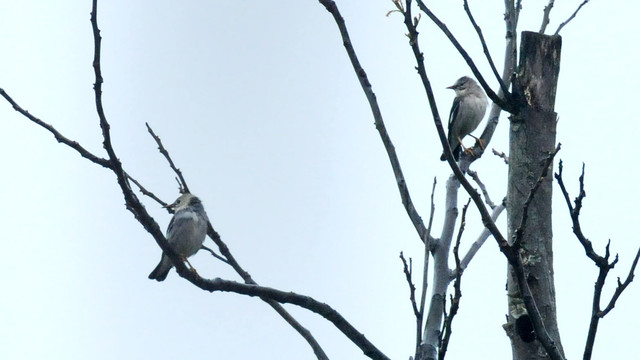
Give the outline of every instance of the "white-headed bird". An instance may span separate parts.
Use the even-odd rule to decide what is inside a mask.
[[[169,224],[166,235],[167,240],[175,252],[185,260],[196,253],[201,247],[206,236],[208,224],[208,218],[201,202],[199,198],[189,193],[181,195],[173,204],[166,206],[175,210],[174,215]],[[168,256],[163,253],[159,263],[149,276],[149,279],[153,279],[159,281],[164,281],[173,265]]]
[[[476,129],[484,117],[488,103],[485,93],[479,85],[472,79],[465,75],[456,81],[454,85],[447,87],[454,90],[456,95],[454,99],[450,113],[448,127],[448,142],[456,161],[459,160],[463,138],[468,135]],[[446,161],[444,151],[440,159]]]

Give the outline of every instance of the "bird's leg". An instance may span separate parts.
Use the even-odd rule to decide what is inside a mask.
[[[461,147],[464,152],[469,154],[471,153],[470,149],[466,148],[463,143],[461,138],[459,137],[457,138]]]
[[[470,134],[468,135],[472,137],[476,140],[476,143],[483,149],[481,150],[485,150],[486,143],[485,141]]]
[[[191,271],[192,271],[196,274],[199,275],[196,270],[190,263],[186,257],[181,257],[184,263],[186,263]]]

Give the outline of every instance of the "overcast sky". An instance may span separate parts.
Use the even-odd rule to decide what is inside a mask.
[[[127,171],[167,202],[179,196],[173,175],[144,127],[147,121],[161,138],[186,177],[192,191],[202,199],[213,225],[239,261],[259,284],[308,295],[333,306],[391,359],[408,359],[414,348],[414,320],[398,253],[422,262],[422,245],[401,204],[389,162],[332,18],[316,0],[276,1],[120,1],[112,0],[99,3],[99,24],[103,37],[104,104],[115,148]],[[5,100],[0,101],[0,158],[3,167],[0,195],[4,202],[0,224],[4,258],[0,265],[0,359],[314,359],[311,349],[272,309],[258,299],[232,294],[202,292],[172,272],[163,284],[146,279],[160,258],[161,250],[127,210],[113,174],[83,158],[13,110]],[[586,163],[587,196],[582,216],[583,229],[601,255],[608,239],[621,260],[610,277],[603,301],[608,301],[617,276],[625,277],[640,240],[636,232],[639,171],[633,162],[640,126],[634,108],[638,90],[637,16],[640,4],[621,0],[590,2],[562,32],[563,46],[556,110],[559,115],[558,133],[567,184],[575,197],[581,164]],[[105,156],[93,98],[93,42],[89,20],[90,1],[4,1],[0,2],[0,84],[20,105],[99,156]],[[432,178],[438,177],[436,201],[442,206],[449,166],[439,161],[441,150],[400,15],[384,16],[394,6],[387,0],[338,0],[357,52],[376,93],[418,212],[427,219]],[[448,359],[509,359],[512,350],[501,326],[506,315],[505,262],[493,240],[488,240],[463,276],[461,311],[456,318]],[[560,331],[567,358],[581,358],[587,331],[593,286],[597,272],[571,232],[568,212],[554,183],[554,255]],[[637,357],[640,285],[634,282],[600,326],[593,359]],[[447,115],[454,94],[445,88],[470,71],[442,34],[424,16],[420,24],[421,44],[441,115]],[[294,306],[286,306],[317,338],[331,359],[363,359],[363,354],[324,319]],[[471,54],[488,79],[492,78],[460,0],[432,6]],[[503,1],[470,1],[499,68],[504,46]],[[473,165],[497,202],[505,195],[507,167],[489,152]],[[202,276],[240,279],[227,266],[202,252],[190,260]],[[519,30],[538,30],[546,1],[524,1]],[[580,1],[560,1],[552,11],[551,32],[574,11]],[[471,208],[462,247],[466,249],[482,229],[476,210]],[[503,116],[490,147],[507,152],[508,120]],[[171,217],[146,197],[145,205],[164,229]],[[433,222],[438,235],[444,214],[440,205]]]

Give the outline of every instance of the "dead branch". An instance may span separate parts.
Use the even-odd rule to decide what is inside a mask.
[[[496,206],[492,201],[484,184],[480,179],[476,171],[468,170],[467,172],[478,185],[480,188],[483,195],[484,195],[486,204],[493,210]]]
[[[482,46],[485,55],[493,73],[496,78],[503,93],[505,97],[509,98],[510,94],[508,88],[498,72],[496,67],[491,56],[485,40],[481,29],[477,24],[470,10],[467,0],[464,0],[463,7],[478,36]]]
[[[400,258],[403,264],[403,271],[405,275],[409,287],[410,293],[410,299],[413,311],[417,319],[420,318],[420,313],[416,301],[415,292],[416,288],[412,280],[412,274],[411,257],[409,260],[409,265],[404,257],[403,252],[400,252]]]
[[[554,0],[549,0],[549,1],[548,5],[544,7],[543,14],[543,18],[541,27],[539,31],[539,33],[544,34],[547,26],[549,24],[550,18],[550,13],[554,5]]]
[[[149,133],[156,142],[157,143],[159,152],[163,155],[169,164],[170,168],[175,172],[179,180],[180,188],[180,193],[188,193],[190,192],[186,182],[180,169],[177,168],[169,155],[169,154],[163,145],[161,140],[159,136],[157,136],[153,130],[146,121],[145,124]]]
[[[425,240],[426,228],[411,199],[407,185],[393,144],[387,132],[379,106],[366,73],[362,67],[358,59],[354,49],[344,21],[334,1],[328,0],[318,0],[333,17],[339,29],[345,49],[370,106],[374,119],[376,128],[379,133],[391,163],[392,167],[403,204],[407,213],[418,233],[421,239]]]
[[[507,166],[509,163],[509,159],[507,155],[503,152],[498,152],[497,150],[493,149],[492,148],[492,153],[498,157],[503,159],[504,162]]]
[[[438,360],[444,360],[452,331],[452,326],[453,320],[457,313],[462,295],[461,290],[461,278],[464,270],[461,266],[459,255],[459,247],[462,235],[463,234],[466,222],[466,213],[470,203],[471,199],[469,199],[463,208],[459,230],[453,250],[454,258],[456,267],[455,270],[455,280],[453,285],[454,291],[454,295],[450,297],[451,303],[449,312],[445,317],[443,325],[443,330],[441,333],[442,337],[438,354]]]
[[[612,270],[618,261],[618,255],[616,255],[613,261],[609,262],[610,254],[610,240],[605,247],[605,255],[601,256],[596,253],[593,248],[592,242],[588,240],[582,231],[579,219],[580,212],[586,193],[584,187],[584,163],[579,180],[579,194],[574,201],[574,205],[572,205],[569,194],[564,184],[562,176],[563,165],[561,160],[558,167],[558,172],[554,175],[561,189],[563,196],[568,207],[573,226],[573,231],[576,237],[585,250],[585,254],[592,260],[599,270],[597,279],[594,288],[591,316],[583,358],[585,360],[591,359],[597,331],[600,319],[607,315],[614,307],[617,300],[634,278],[634,272],[640,257],[640,247],[633,261],[626,279],[623,283],[618,277],[616,289],[605,309],[601,311],[601,302],[602,292],[605,282],[610,270]]]
[[[558,35],[560,30],[572,20],[576,17],[577,14],[585,4],[586,4],[591,0],[584,0],[578,7],[572,15],[565,21],[560,24],[554,34],[554,35]]]

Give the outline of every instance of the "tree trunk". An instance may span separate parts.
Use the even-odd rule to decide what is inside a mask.
[[[523,32],[521,38],[520,60],[517,73],[513,83],[513,93],[517,109],[510,123],[509,170],[507,204],[509,240],[513,241],[516,231],[522,224],[523,206],[532,189],[543,172],[545,161],[555,148],[556,125],[557,115],[554,111],[555,96],[559,71],[561,43],[561,36],[551,36],[530,32]],[[529,285],[547,331],[563,354],[557,323],[553,263],[551,215],[552,176],[547,176],[538,189],[528,209],[528,214],[521,243],[520,253]],[[508,322],[503,326],[511,340],[513,359],[518,360],[548,359],[546,353],[536,338],[522,299],[515,275],[509,266],[507,287],[509,308]]]

